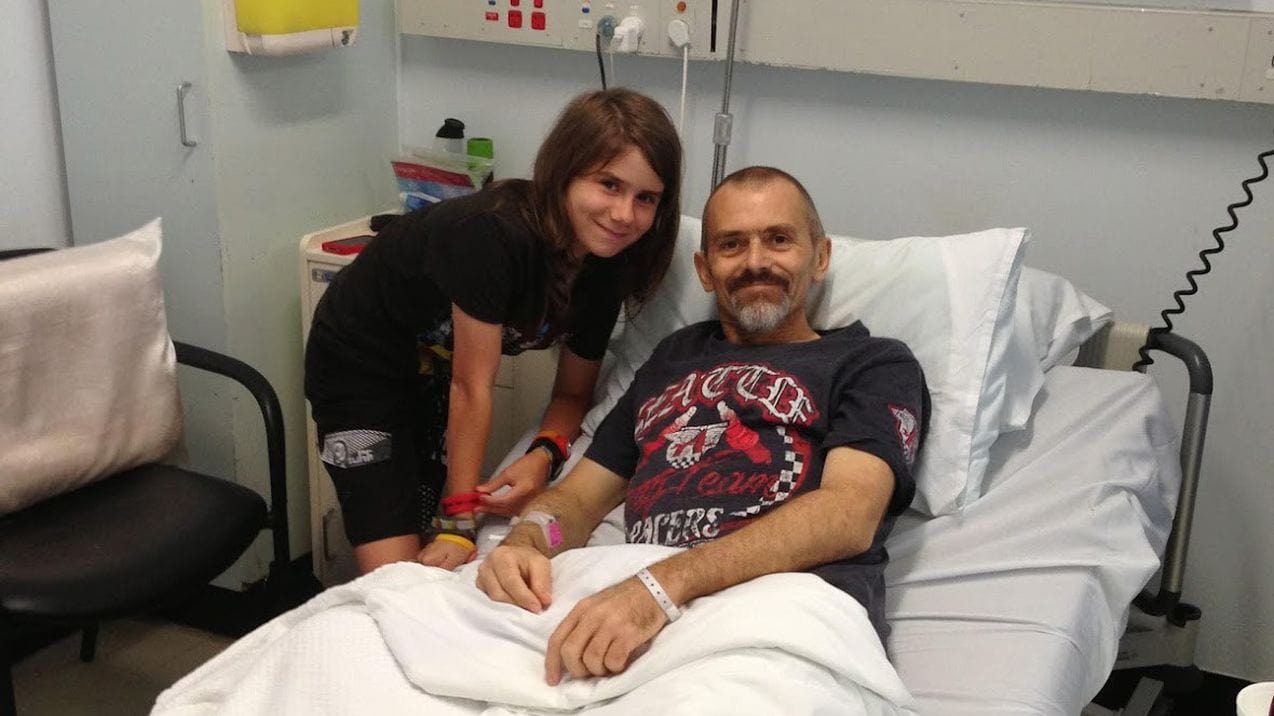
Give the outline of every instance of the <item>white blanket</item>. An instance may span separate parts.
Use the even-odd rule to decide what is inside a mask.
[[[568,551],[553,560],[553,604],[541,616],[489,600],[475,588],[476,562],[455,573],[411,564],[390,565],[349,584],[328,591],[258,629],[159,695],[154,714],[251,713],[255,714],[330,713],[528,714],[580,710],[591,714],[748,713],[911,714],[912,700],[887,658],[860,604],[808,573],[769,575],[692,602],[681,619],[665,628],[625,673],[613,677],[578,680],[568,677],[555,688],[544,683],[543,656],[549,635],[576,602],[675,552],[669,548],[641,545],[617,545]]]

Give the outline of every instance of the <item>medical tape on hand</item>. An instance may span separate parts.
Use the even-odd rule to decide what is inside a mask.
[[[666,615],[670,624],[675,621],[682,615],[682,610],[678,608],[664,590],[658,581],[648,569],[642,569],[636,575],[649,592]]]

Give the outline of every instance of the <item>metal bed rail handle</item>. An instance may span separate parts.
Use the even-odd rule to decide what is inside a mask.
[[[197,146],[198,142],[190,138],[188,131],[187,124],[185,101],[187,95],[192,88],[192,83],[188,81],[183,81],[178,86],[176,90],[180,138],[181,144],[186,147],[192,148]]]

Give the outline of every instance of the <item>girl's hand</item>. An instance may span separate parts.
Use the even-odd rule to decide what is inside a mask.
[[[544,490],[547,485],[551,459],[544,449],[535,449],[520,458],[493,479],[477,486],[476,490],[483,494],[477,511],[508,517],[519,514],[530,500]],[[490,494],[506,486],[511,486],[506,492],[498,496]]]
[[[423,565],[439,567],[449,570],[453,570],[470,561],[476,556],[477,552],[453,542],[434,539],[427,544],[417,555],[417,561]]]

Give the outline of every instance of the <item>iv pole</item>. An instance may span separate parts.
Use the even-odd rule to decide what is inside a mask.
[[[732,116],[729,112],[730,96],[735,53],[735,47],[739,14],[740,0],[732,0],[730,26],[725,71],[723,97],[721,111],[715,116],[714,129],[714,158],[712,182],[712,190],[723,180],[726,160],[727,148],[730,142],[732,126]]]

